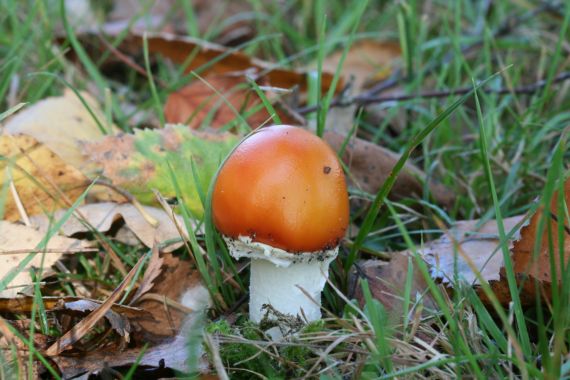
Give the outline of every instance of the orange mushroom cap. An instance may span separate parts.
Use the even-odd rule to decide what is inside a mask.
[[[259,242],[293,253],[322,251],[336,247],[344,235],[349,221],[349,202],[344,174],[334,151],[320,138],[301,128],[284,125],[261,128],[242,142],[225,162],[218,175],[214,188],[212,206],[214,223],[222,234],[234,238],[241,236],[249,237],[255,242]]]

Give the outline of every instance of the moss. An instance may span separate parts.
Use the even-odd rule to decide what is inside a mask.
[[[255,376],[249,371],[261,374],[271,379],[279,379],[283,378],[282,371],[270,356],[264,353],[259,354],[259,350],[255,345],[248,343],[225,343],[220,345],[219,350],[220,356],[226,368],[231,368],[230,373],[232,379],[250,379]],[[209,324],[205,330],[212,334],[240,336],[247,340],[256,341],[263,340],[263,335],[257,325],[243,318],[238,318],[237,322],[233,327],[225,320],[216,321]]]
[[[279,354],[282,360],[278,360],[265,353],[260,353],[258,347],[251,343],[222,343],[219,349],[221,358],[226,367],[231,369],[229,373],[232,379],[250,379],[255,376],[250,371],[262,374],[270,379],[282,379],[302,376],[304,372],[298,368],[287,364],[291,362],[303,368],[311,367],[307,360],[315,357],[312,349],[305,345],[291,345],[278,347]],[[239,336],[249,341],[262,341],[267,340],[260,326],[243,317],[239,317],[232,327],[226,320],[222,320],[210,323],[205,330],[212,334]],[[324,321],[315,321],[303,327],[297,334],[314,334],[326,329]],[[291,342],[300,342],[295,337],[291,337]]]
[[[227,335],[231,334],[231,327],[227,320],[220,320],[218,321],[212,322],[206,326],[206,331],[210,334],[214,334],[218,333],[223,335]]]

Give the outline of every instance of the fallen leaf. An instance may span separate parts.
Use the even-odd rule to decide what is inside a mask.
[[[66,89],[63,96],[46,98],[31,106],[26,108],[10,118],[4,127],[4,133],[12,135],[24,134],[32,137],[55,153],[66,163],[78,168],[83,164],[84,159],[78,141],[96,141],[105,135],[101,129],[102,127],[111,133],[118,129],[114,126],[108,124],[104,115],[95,99],[87,93],[80,93],[87,105],[86,107],[72,90]]]
[[[49,211],[66,206],[80,196],[90,183],[88,179],[77,169],[59,157],[51,150],[28,135],[0,135],[0,155],[3,159],[0,163],[0,183],[7,184],[12,180],[20,202],[28,216],[45,211]],[[4,218],[13,221],[21,219],[14,193],[10,190],[4,204]]]
[[[498,300],[505,305],[512,300],[505,271],[503,255],[500,245],[497,222],[492,220],[479,227],[479,220],[459,222],[440,238],[421,247],[418,251],[430,266],[432,277],[440,280],[445,284],[454,286],[455,268],[457,268],[457,278],[475,286],[481,284],[475,273],[479,273],[482,279],[489,283]],[[567,225],[560,225],[556,217],[556,194],[552,200],[546,225],[551,225],[538,234],[538,228],[545,211],[540,210],[521,228],[527,217],[526,215],[512,217],[504,220],[504,229],[507,234],[514,230],[516,231],[509,242],[509,250],[521,301],[525,305],[535,305],[537,290],[543,299],[550,300],[553,275],[551,270],[549,246],[552,242],[553,252],[563,252],[565,266],[570,256],[570,230]],[[570,179],[565,182],[565,202],[570,205]],[[534,247],[539,237],[541,243],[537,255],[533,256]],[[558,227],[563,229],[564,241],[558,241]],[[490,302],[481,290],[480,295],[484,302]],[[560,265],[556,265],[557,277],[561,272]],[[554,263],[560,264],[558,255]]]
[[[346,177],[354,187],[371,194],[376,194],[391,173],[400,156],[389,150],[354,136],[348,142],[341,160],[347,165],[350,174]],[[427,180],[426,174],[410,163],[406,163],[399,175],[390,193],[392,197],[399,198],[414,196],[421,197],[424,191],[423,182]],[[430,192],[437,204],[449,208],[454,202],[455,194],[442,185],[430,180],[429,185]],[[340,150],[346,138],[343,134],[327,130],[324,135],[325,141],[336,151]]]
[[[351,274],[351,283],[352,293],[351,298],[356,298],[361,306],[365,305],[365,301],[359,280],[364,279],[368,281],[369,286],[372,296],[376,299],[393,315],[401,316],[403,309],[403,295],[408,274],[409,266],[409,260],[411,260],[413,269],[414,258],[406,252],[397,252],[391,255],[390,261],[374,260],[361,261],[357,264],[358,269]],[[423,306],[430,308],[435,307],[435,303],[429,294],[425,292],[427,288],[426,282],[419,271],[414,269],[412,273],[412,283],[411,292],[412,302],[418,301],[421,296]]]
[[[152,287],[143,295],[134,302],[133,306],[143,309],[151,314],[154,319],[140,321],[142,331],[143,341],[156,342],[162,342],[167,338],[175,336],[179,332],[181,325],[189,313],[207,308],[210,303],[208,291],[200,282],[200,275],[188,261],[183,261],[169,253],[162,253],[163,266],[160,274],[154,279]]]
[[[199,193],[206,194],[210,182],[222,160],[238,142],[238,137],[228,133],[213,133],[194,131],[182,125],[171,125],[159,130],[136,130],[134,134],[124,134],[106,137],[98,142],[83,144],[85,153],[96,170],[92,175],[97,175],[99,171],[115,185],[125,189],[135,196],[141,202],[147,204],[157,203],[152,189],[156,189],[166,198],[177,197],[171,173],[175,176],[186,206],[195,217],[200,218],[204,212]],[[196,169],[197,183],[194,179],[193,169]]]
[[[176,336],[149,348],[142,352],[141,348],[129,349],[118,352],[110,352],[106,350],[91,351],[89,355],[59,356],[51,358],[57,365],[65,379],[75,378],[85,373],[99,374],[109,368],[117,369],[122,366],[126,372],[135,362],[142,371],[147,370],[136,378],[172,378],[182,373],[189,373],[196,371],[203,373],[209,372],[209,365],[206,357],[201,351],[201,338],[198,342],[198,347],[195,347],[196,343],[193,338],[202,333],[202,327],[200,321],[200,313],[194,313],[186,318],[179,332]],[[193,348],[198,348],[198,368],[190,368],[191,363],[190,352]]]
[[[252,130],[267,123],[273,124],[273,116],[268,111],[255,91],[243,75],[210,75],[200,80],[196,79],[189,85],[169,95],[165,104],[164,113],[167,122],[185,124],[195,129],[200,128],[203,124],[208,127],[217,128],[240,125],[241,117]],[[284,124],[298,124],[302,122],[280,104],[274,101],[273,107]]]
[[[554,255],[554,268],[556,272],[556,278],[561,279],[561,265],[567,266],[570,255],[570,228],[565,219],[562,223],[557,219],[557,204],[558,192],[554,192],[548,212],[541,208],[531,217],[530,222],[520,230],[520,239],[514,242],[511,252],[513,268],[519,291],[519,297],[523,306],[535,306],[538,295],[543,301],[550,302],[552,298],[552,286],[559,286],[560,280],[554,283],[550,256],[552,251]],[[491,282],[491,286],[498,299],[504,304],[512,301],[505,269],[501,268],[499,280]],[[564,196],[566,208],[570,203],[570,179],[566,179],[564,186]],[[544,229],[540,232],[539,227],[543,217],[545,218]],[[559,240],[558,229],[562,229],[562,241]],[[539,239],[540,243],[536,252],[534,247]],[[487,302],[487,298],[482,295],[483,302]],[[568,208],[565,211],[568,216]]]
[[[94,309],[83,319],[69,330],[45,351],[45,355],[50,356],[55,356],[70,348],[71,345],[78,341],[90,331],[101,318],[105,317],[107,313],[118,300],[126,288],[130,285],[131,281],[138,271],[144,262],[144,257],[141,257],[137,263],[124,278],[121,283],[102,304],[99,305]]]
[[[291,89],[298,86],[302,92],[306,91],[307,85],[307,71],[283,69],[276,64],[251,57],[237,50],[230,50],[222,46],[190,37],[183,37],[165,33],[152,33],[147,36],[149,53],[158,53],[170,59],[176,64],[186,64],[190,55],[193,59],[185,68],[186,74],[196,70],[203,77],[212,73],[219,74],[241,72],[247,72],[249,76],[257,80],[265,79],[269,86],[286,89]],[[321,77],[321,84],[323,93],[327,92],[332,83],[333,75],[325,71]],[[141,49],[143,45],[143,35],[133,32],[131,43]],[[337,86],[337,92],[342,88],[342,80]]]
[[[132,298],[130,302],[133,303],[137,301],[140,297],[151,290],[155,286],[154,282],[157,278],[162,272],[162,268],[165,260],[161,256],[157,244],[152,247],[152,254],[148,265],[142,280],[135,294]]]
[[[184,72],[187,74],[192,72],[203,77],[226,74],[245,73],[255,81],[263,82],[272,87],[291,90],[295,89],[302,94],[306,93],[308,80],[308,71],[284,68],[281,64],[264,61],[250,56],[236,49],[232,49],[196,38],[168,33],[148,33],[131,30],[111,56],[110,63],[126,63],[130,66],[138,65],[134,62],[142,62],[145,34],[147,40],[148,52],[152,55],[160,55],[179,65],[184,65]],[[116,38],[124,32],[123,26],[118,28],[104,25],[101,31],[86,31],[79,36],[80,40],[84,46],[89,46],[90,55],[99,56],[109,51],[109,43],[101,45],[100,38]],[[321,92],[326,93],[332,84],[333,74],[323,71],[321,79]],[[339,92],[344,85],[341,79],[337,84],[335,91]],[[145,76],[144,70],[139,67],[138,71]]]
[[[163,209],[147,206],[142,206],[145,213],[149,215],[157,222],[156,226],[151,225],[134,205],[130,203],[119,204],[111,202],[102,202],[81,206],[76,209],[76,213],[63,224],[60,230],[65,236],[72,236],[76,234],[88,232],[93,228],[101,232],[108,232],[117,221],[123,220],[125,224],[124,228],[133,233],[138,241],[150,248],[155,242],[161,245],[181,237],[180,232],[185,236],[186,231],[183,219],[178,215],[174,214],[175,222]],[[41,230],[46,231],[49,227],[51,218],[59,218],[68,210],[58,210],[52,216],[42,215],[37,215],[31,218],[31,222]],[[174,242],[160,248],[167,253],[181,247],[182,242]],[[125,234],[120,234],[121,229],[117,232],[116,239],[124,243],[132,242],[121,238],[129,236]],[[83,218],[77,218],[78,213]]]
[[[362,40],[355,43],[350,47],[345,60],[341,69],[342,76],[348,81],[351,77],[354,78],[354,91],[358,93],[371,84],[379,81],[389,76],[394,66],[394,62],[401,57],[401,50],[398,43],[387,41]],[[322,66],[324,70],[334,73],[337,69],[344,51],[339,50],[326,58],[323,62]]]
[[[430,271],[433,278],[440,279],[445,284],[454,284],[455,274],[455,268],[457,268],[457,278],[469,284],[474,285],[480,284],[476,272],[487,282],[500,280],[500,271],[504,264],[503,254],[499,246],[499,239],[497,221],[491,220],[480,226],[479,220],[458,221],[453,227],[438,239],[427,243],[418,249],[418,253],[421,254],[430,267]],[[506,234],[517,227],[524,219],[524,215],[503,219]],[[509,248],[512,248],[515,241],[518,237],[518,232],[509,243]]]
[[[113,310],[112,306],[102,315],[109,323],[112,329],[120,335],[128,343],[130,339],[131,325],[127,317],[119,312]],[[75,311],[82,313],[86,313],[91,312],[101,307],[102,303],[84,299],[68,302],[67,302],[58,310]]]
[[[41,268],[44,272],[59,260],[64,253],[71,253],[84,250],[86,247],[85,243],[78,240],[59,236],[53,236],[47,243],[44,250],[38,250],[39,243],[43,241],[45,234],[27,226],[16,224],[6,221],[0,221],[0,278],[3,282],[5,277],[10,273],[18,268],[19,270],[14,279],[7,284],[7,288],[0,292],[0,297],[16,297],[20,291],[23,291],[25,287],[32,284],[32,280],[29,272],[34,268]],[[29,254],[34,254],[33,258],[27,264],[25,262]]]
[[[553,279],[550,261],[551,252],[555,254],[556,272],[556,278],[561,279],[561,270],[560,266],[561,260],[566,266],[570,257],[570,228],[566,219],[559,221],[557,218],[557,212],[558,192],[555,192],[551,201],[550,208],[546,213],[542,208],[532,216],[530,223],[521,230],[521,238],[515,242],[512,252],[514,271],[517,273],[527,275],[541,282],[546,282],[551,283]],[[566,207],[570,207],[570,178],[564,183],[564,197]],[[543,230],[539,231],[540,220],[543,218],[547,219]],[[558,232],[559,227],[563,229],[562,235],[563,241],[559,241]],[[534,249],[537,239],[540,239],[540,247],[536,253]],[[568,209],[566,209],[564,215],[568,215]],[[561,251],[563,254],[563,260],[560,256]]]

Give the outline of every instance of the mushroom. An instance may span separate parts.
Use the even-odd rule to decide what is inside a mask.
[[[218,174],[213,190],[212,209],[214,223],[223,236],[233,258],[247,257],[251,259],[250,277],[250,298],[249,311],[251,321],[261,322],[264,305],[269,305],[280,313],[304,317],[308,321],[321,319],[321,293],[326,282],[330,263],[337,256],[339,243],[345,233],[349,219],[349,205],[346,183],[343,171],[336,154],[323,140],[302,128],[284,125],[279,125],[259,129],[243,141],[225,161]]]

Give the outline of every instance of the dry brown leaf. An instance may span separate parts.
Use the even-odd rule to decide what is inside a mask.
[[[498,227],[496,221],[489,221],[477,229],[478,220],[459,222],[438,240],[426,244],[419,251],[431,267],[432,276],[449,285],[453,285],[455,264],[457,267],[458,277],[473,285],[480,283],[475,274],[474,269],[489,283],[498,300],[505,305],[510,302],[511,297],[504,267],[503,254],[499,245]],[[566,225],[560,225],[556,217],[556,194],[551,203],[546,225],[550,225],[550,232],[545,228],[540,235],[540,247],[537,255],[533,257],[534,246],[538,237],[538,225],[545,211],[540,210],[521,228],[526,219],[526,215],[508,218],[503,221],[506,234],[515,229],[515,234],[509,243],[510,255],[519,289],[521,302],[525,305],[535,304],[537,290],[545,301],[551,298],[552,277],[549,245],[551,240],[554,253],[563,252],[565,265],[570,257],[570,228]],[[565,203],[570,205],[570,180],[565,181]],[[558,227],[563,229],[564,242],[558,240]],[[480,295],[484,302],[490,302],[481,290]],[[556,265],[557,277],[561,272],[559,265]],[[559,257],[554,261],[559,264]]]
[[[109,323],[112,329],[116,332],[123,338],[125,342],[129,342],[130,338],[131,326],[129,319],[124,315],[112,309],[114,305],[110,305],[112,306],[105,312],[103,316]],[[103,305],[99,302],[83,299],[75,301],[67,302],[57,311],[74,311],[82,313],[92,312]]]
[[[184,65],[186,74],[194,72],[204,78],[213,74],[218,75],[233,73],[246,73],[250,77],[258,82],[263,81],[269,86],[284,89],[298,89],[302,95],[307,89],[307,71],[283,68],[281,65],[252,57],[236,49],[230,49],[221,45],[205,41],[200,39],[163,32],[158,33],[146,33],[149,53],[160,55],[179,65]],[[137,66],[136,62],[142,62],[143,47],[145,33],[132,29],[112,57],[109,63],[118,63]],[[125,29],[106,25],[100,30],[106,37],[99,36],[99,31],[89,31],[82,33],[79,37],[83,44],[90,47],[89,52],[94,56],[98,56],[109,51],[109,44],[101,44],[99,39],[116,37]],[[323,71],[321,84],[322,92],[326,93],[332,84],[333,74]],[[340,91],[343,86],[342,80],[337,83],[336,92]],[[144,70],[138,66],[137,71],[144,75]]]
[[[163,264],[162,271],[155,279],[152,288],[132,305],[145,310],[153,316],[153,320],[140,321],[144,341],[159,342],[169,337],[175,336],[178,332],[183,321],[190,312],[208,307],[209,297],[207,291],[200,282],[200,275],[188,261],[183,261],[169,253],[162,253]]]
[[[354,79],[354,91],[358,93],[371,84],[379,81],[389,76],[394,66],[394,62],[401,57],[401,50],[398,43],[387,41],[362,40],[355,43],[350,47],[343,65],[340,71],[347,82],[352,76]],[[323,62],[323,69],[330,72],[334,73],[337,69],[339,63],[343,54],[343,50],[339,50],[328,57]]]
[[[45,238],[45,233],[40,232],[33,228],[5,221],[0,221],[0,279],[2,279],[10,272],[16,269],[27,258],[28,254],[34,252],[34,256],[29,263],[25,264],[19,272],[8,285],[7,289],[0,292],[0,297],[14,297],[27,286],[31,285],[31,279],[29,271],[33,268],[41,268],[44,273],[65,253],[71,253],[84,250],[87,246],[84,242],[74,239],[57,236],[51,238],[46,245],[45,253],[37,250],[38,245]]]
[[[440,238],[426,244],[418,250],[430,267],[430,271],[433,278],[440,279],[445,284],[453,284],[455,276],[455,267],[457,267],[457,274],[458,278],[473,286],[479,284],[475,270],[488,282],[500,280],[500,271],[504,265],[503,254],[499,246],[500,242],[498,232],[497,222],[494,220],[488,221],[478,228],[479,220],[470,220],[458,222]],[[506,233],[519,228],[519,224],[524,220],[524,215],[504,219],[504,226]],[[517,233],[509,244],[509,248],[513,246],[514,241],[519,237]]]
[[[46,98],[23,110],[8,120],[3,129],[5,134],[15,135],[24,134],[32,137],[58,155],[64,162],[77,168],[81,167],[84,161],[78,141],[97,141],[105,135],[94,118],[95,116],[103,128],[107,129],[110,133],[117,131],[116,127],[107,123],[104,115],[95,99],[87,93],[81,94],[93,114],[93,116],[73,91],[66,89],[63,96]]]
[[[63,225],[61,230],[64,235],[69,236],[90,231],[92,227],[98,231],[103,232],[109,231],[114,223],[120,220],[124,220],[125,228],[132,232],[140,242],[150,248],[156,242],[160,244],[180,237],[180,231],[184,234],[186,233],[183,220],[179,215],[174,214],[175,222],[171,218],[163,209],[147,206],[141,206],[145,212],[159,223],[153,227],[142,215],[138,209],[130,203],[119,204],[111,202],[105,202],[85,205],[76,209],[85,219],[80,219],[75,216],[70,217]],[[42,230],[49,228],[50,220],[46,215],[38,215],[31,218],[32,223]],[[180,247],[183,243],[176,242],[162,248],[167,253]],[[128,238],[128,235],[117,232],[117,239],[125,243],[132,243],[132,241],[120,238]],[[66,212],[66,210],[57,210],[52,217],[58,218]],[[83,224],[82,220],[88,221],[89,225]],[[181,228],[179,232],[177,224]]]
[[[373,297],[381,302],[391,314],[400,316],[403,309],[403,295],[408,273],[409,260],[411,259],[413,268],[413,258],[405,252],[393,253],[390,261],[373,260],[369,260],[358,263],[358,270],[350,276],[354,295],[352,297],[356,298],[362,306],[366,303],[363,295],[361,286],[358,280],[362,278],[367,280]],[[427,286],[419,270],[414,270],[412,274],[412,285],[411,292],[412,300],[415,301],[421,295],[423,305],[429,308],[433,308],[435,304],[433,300],[428,294],[424,294]]]
[[[570,255],[570,226],[566,223],[561,225],[556,216],[558,191],[551,200],[550,210],[546,213],[542,208],[531,217],[530,223],[521,229],[519,240],[515,241],[511,253],[514,272],[520,292],[521,303],[526,306],[536,305],[537,295],[543,300],[549,302],[552,296],[552,287],[559,285],[554,283],[550,260],[550,249],[548,245],[552,244],[552,251],[556,255],[554,261],[557,278],[560,278],[561,269],[560,264],[561,260],[560,253],[562,252],[564,265],[567,266]],[[492,288],[499,301],[506,305],[512,300],[504,267],[500,273],[500,279],[491,283]],[[570,204],[570,179],[566,179],[564,186],[564,195],[566,207]],[[544,230],[539,234],[540,219],[545,216]],[[533,250],[538,238],[540,241],[540,245],[536,256]],[[563,229],[563,241],[559,242],[558,227]],[[489,301],[482,295],[483,302]]]
[[[245,120],[250,128],[254,129],[267,123],[272,124],[274,120],[262,103],[260,98],[248,83],[244,76],[240,75],[212,75],[205,77],[204,81],[196,79],[189,85],[169,95],[166,102],[164,110],[165,118],[168,123],[175,123],[186,124],[195,129],[201,127],[204,122],[206,127],[219,128],[228,125],[236,126],[240,115],[244,115]],[[280,118],[282,123],[289,124],[298,124],[303,122],[302,118],[297,118],[277,102],[274,107]]]
[[[389,150],[359,138],[354,137],[349,140],[342,158],[350,171],[348,178],[356,188],[375,195],[392,171],[400,156]],[[419,169],[411,164],[407,163],[399,175],[391,192],[392,197],[398,198],[422,195],[424,190],[422,182],[428,177]],[[455,195],[450,190],[440,184],[430,181],[429,189],[437,204],[448,208],[454,203]],[[324,133],[324,140],[335,150],[340,150],[346,138],[343,134],[331,131]]]
[[[82,320],[70,329],[45,351],[45,355],[50,356],[54,356],[58,355],[79,340],[89,332],[101,318],[105,317],[106,314],[119,299],[123,292],[131,282],[133,278],[145,261],[143,256],[125,277],[121,283],[102,304],[99,305]]]
[[[113,368],[122,367],[127,369],[136,363],[145,372],[136,374],[135,378],[173,378],[178,374],[174,371],[186,373],[197,368],[189,368],[189,340],[192,335],[201,332],[198,314],[193,314],[185,320],[178,334],[173,338],[169,339],[158,345],[150,347],[141,355],[141,348],[129,349],[118,352],[111,352],[107,350],[100,350],[88,353],[90,355],[59,356],[50,358],[56,363],[62,374],[63,378],[70,379],[85,373],[99,374],[105,368]],[[199,352],[200,357],[197,370],[206,374],[209,370],[207,358]]]
[[[549,246],[552,242],[552,250],[556,255],[555,263],[560,264],[559,252],[562,251],[564,255],[563,263],[566,266],[570,257],[570,228],[566,220],[562,221],[557,220],[557,202],[558,192],[556,192],[552,198],[549,212],[545,217],[543,208],[533,215],[529,224],[521,230],[521,238],[514,245],[512,252],[514,269],[515,273],[527,275],[542,282],[552,283],[552,277],[550,259],[550,250]],[[565,204],[570,208],[570,179],[567,179],[564,186],[564,192]],[[544,216],[546,219],[544,230],[539,234],[539,227],[540,221]],[[561,245],[558,236],[558,231],[559,227],[564,229],[563,235],[564,239]],[[535,242],[540,237],[540,248],[535,256],[534,251]],[[561,275],[561,267],[556,265],[558,279]]]
[[[157,244],[155,244],[152,249],[152,254],[148,265],[142,280],[135,294],[132,298],[130,302],[134,303],[143,295],[151,290],[154,286],[154,282],[161,273],[164,262],[164,259],[160,256],[160,252],[158,248]]]
[[[80,171],[66,162],[44,145],[39,143],[32,137],[25,135],[0,135],[0,156],[6,157],[0,164],[0,183],[5,183],[12,179],[19,199],[28,215],[32,215],[44,212],[48,212],[67,205],[66,196],[70,202],[75,201],[87,187],[90,182]],[[20,215],[12,190],[8,194],[4,207],[4,218],[13,221],[20,219]]]
[[[213,73],[218,74],[223,74],[239,72],[247,72],[249,76],[257,80],[266,80],[269,86],[286,89],[290,89],[298,86],[303,93],[307,87],[307,75],[306,71],[284,69],[275,64],[251,57],[239,51],[231,50],[219,45],[189,37],[183,37],[165,33],[152,33],[147,36],[149,53],[158,53],[170,59],[176,64],[185,64],[189,56],[193,58],[185,70],[186,74],[197,70],[202,77]],[[322,72],[321,83],[323,93],[327,92],[332,83],[333,75],[327,72]],[[141,51],[143,44],[143,36],[134,32],[131,37],[130,43]],[[336,86],[339,91],[342,87],[342,82]]]

